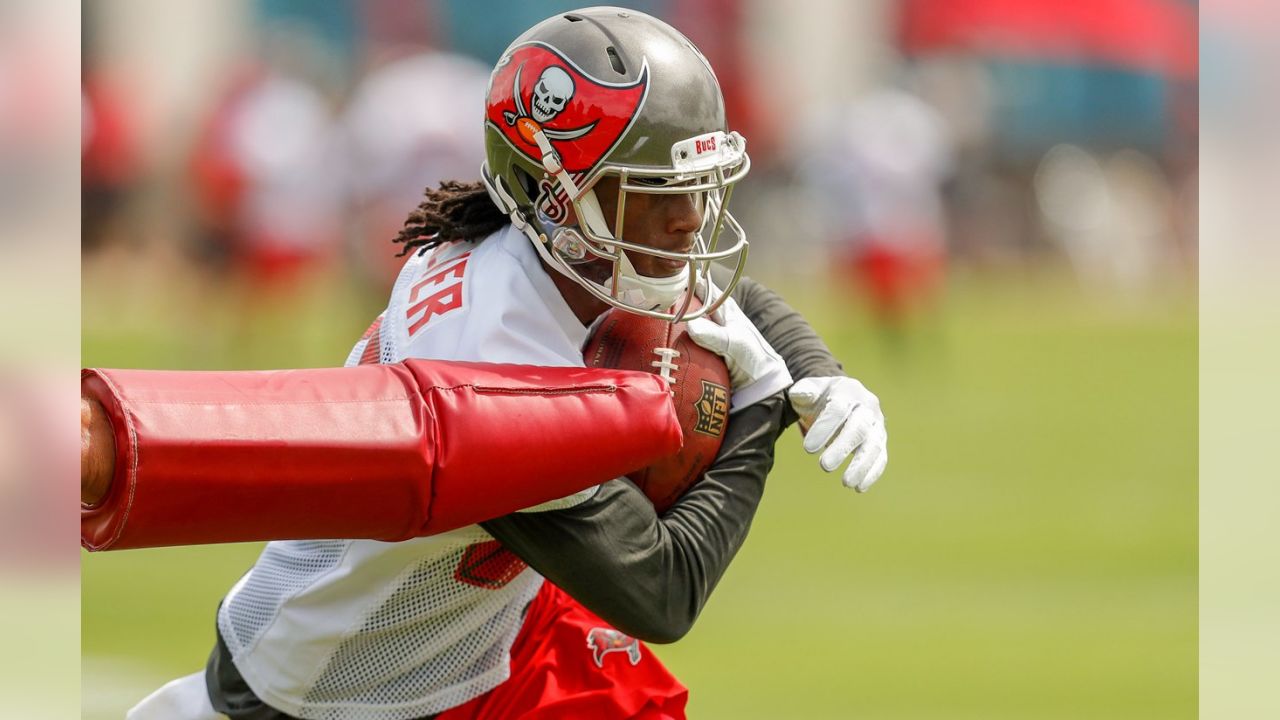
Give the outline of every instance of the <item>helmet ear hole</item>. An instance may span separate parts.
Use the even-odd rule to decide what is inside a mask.
[[[537,196],[537,184],[533,177],[522,167],[516,166],[513,169],[513,174],[517,182],[531,203]]]
[[[609,59],[612,69],[619,75],[626,75],[626,69],[615,47],[613,46],[606,47],[606,53]]]

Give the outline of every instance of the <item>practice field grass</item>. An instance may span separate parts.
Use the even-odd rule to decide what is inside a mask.
[[[891,460],[882,482],[864,497],[845,490],[802,451],[796,430],[785,436],[750,538],[688,638],[656,650],[691,688],[692,718],[1075,719],[1194,718],[1196,711],[1196,329],[1191,294],[1174,292],[1132,300],[1089,298],[1068,280],[1051,276],[1020,280],[960,278],[934,324],[916,329],[897,350],[884,345],[854,304],[818,289],[788,296],[806,312],[850,370],[880,395],[889,421]],[[211,646],[214,610],[220,597],[257,555],[253,545],[83,555],[83,718],[113,718],[164,680],[198,670]],[[86,273],[83,358],[86,365],[203,368],[337,364],[376,310],[344,311],[333,301],[314,300],[306,322],[282,313],[247,328],[232,324],[233,306],[210,306],[196,291],[164,288],[178,299],[159,306],[144,288],[108,298],[98,276]],[[218,337],[271,337],[272,346],[242,354]]]

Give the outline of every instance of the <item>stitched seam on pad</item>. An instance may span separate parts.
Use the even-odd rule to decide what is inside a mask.
[[[401,403],[409,398],[402,396],[388,398],[337,400],[306,400],[271,402],[227,402],[216,400],[133,400],[134,405],[147,405],[152,404],[232,407],[241,406],[273,406],[384,403]],[[471,389],[481,392],[511,392],[530,393],[543,392],[559,394],[594,392],[608,392],[622,390],[623,386],[616,384],[604,384],[577,386],[545,386],[511,387],[469,384],[461,384],[450,386],[428,386],[425,390],[453,391]]]

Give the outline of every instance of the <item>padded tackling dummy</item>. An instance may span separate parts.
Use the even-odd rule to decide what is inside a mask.
[[[116,472],[106,498],[81,512],[82,546],[94,550],[269,540],[338,538],[396,541],[443,532],[569,495],[647,465],[678,450],[683,439],[667,389],[656,375],[633,371],[412,360],[403,363],[342,368],[251,372],[191,372],[89,369],[82,371],[82,392],[100,401],[111,419],[116,447]]]

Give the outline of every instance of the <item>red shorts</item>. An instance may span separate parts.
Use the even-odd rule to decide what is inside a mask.
[[[511,677],[488,693],[440,714],[437,720],[546,720],[567,718],[663,720],[683,720],[689,692],[641,642],[612,628],[547,580],[529,607],[523,626],[511,649]]]

